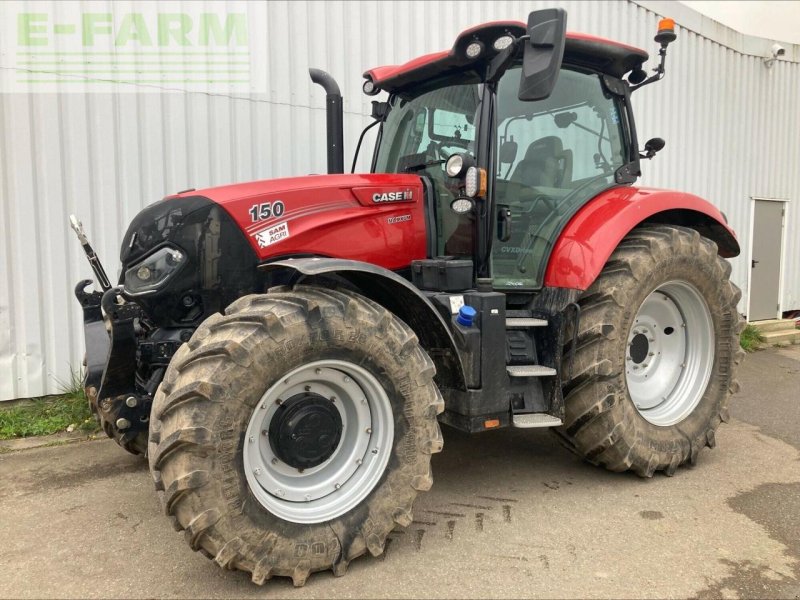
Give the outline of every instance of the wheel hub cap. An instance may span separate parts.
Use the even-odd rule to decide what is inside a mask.
[[[332,401],[316,393],[300,393],[281,404],[272,419],[269,431],[269,439],[272,450],[278,458],[288,465],[300,469],[311,468],[323,463],[333,454],[339,443],[342,431],[342,420]]]

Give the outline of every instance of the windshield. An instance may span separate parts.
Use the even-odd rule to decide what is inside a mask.
[[[380,142],[375,159],[374,171],[378,173],[414,173],[427,176],[435,189],[435,206],[438,247],[437,252],[441,255],[472,255],[473,228],[471,215],[458,216],[449,207],[456,194],[444,171],[444,162],[452,153],[465,152],[475,155],[476,124],[481,94],[481,84],[472,83],[440,87],[423,93],[399,94],[390,98],[390,111],[383,125]]]
[[[553,245],[567,221],[586,201],[614,183],[614,172],[626,162],[622,125],[620,121],[621,108],[617,99],[606,92],[597,74],[562,68],[553,92],[545,101],[525,102],[518,99],[520,67],[508,69],[500,80],[497,95],[497,152],[495,196],[498,206],[509,208],[512,216],[511,237],[506,241],[495,240],[492,249],[492,269],[496,288],[537,289],[542,285],[544,270]]]

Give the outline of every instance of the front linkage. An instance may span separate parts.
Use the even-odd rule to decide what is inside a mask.
[[[85,363],[84,389],[93,412],[105,433],[125,449],[135,454],[144,454],[146,450],[150,410],[153,396],[167,364],[181,342],[173,340],[154,342],[139,342],[142,312],[138,304],[124,301],[119,287],[111,287],[104,269],[85,234],[81,223],[71,216],[71,226],[76,233],[103,291],[86,292],[92,280],[82,280],[76,286],[75,295],[82,307],[86,350]],[[147,363],[157,365],[145,382],[137,374],[137,367],[143,357]]]

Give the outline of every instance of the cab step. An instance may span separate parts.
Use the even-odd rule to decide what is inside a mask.
[[[524,413],[520,414],[512,414],[512,426],[516,428],[532,428],[557,427],[562,425],[562,421],[558,418],[546,413]]]
[[[507,367],[507,372],[510,377],[544,377],[556,375],[557,371],[552,368],[540,365],[512,365]]]
[[[506,328],[513,329],[536,327],[544,327],[548,325],[548,320],[529,317],[508,317],[506,320]]]

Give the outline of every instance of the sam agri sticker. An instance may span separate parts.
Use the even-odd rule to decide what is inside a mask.
[[[256,233],[255,237],[260,249],[286,239],[290,237],[288,223],[284,222]]]

